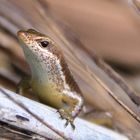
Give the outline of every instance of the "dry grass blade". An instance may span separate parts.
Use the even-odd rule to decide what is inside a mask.
[[[8,125],[13,125],[20,128],[20,130],[22,133],[30,136],[33,132],[34,133],[39,136],[39,135],[45,138],[56,139],[74,139],[79,140],[90,139],[88,140],[94,139],[99,140],[97,139],[104,140],[109,140],[107,139],[115,140],[119,139],[124,140],[128,140],[127,138],[104,128],[90,123],[81,119],[76,118],[75,122],[76,126],[77,126],[75,131],[73,131],[69,125],[66,129],[64,126],[63,122],[59,117],[55,110],[51,108],[38,103],[30,100],[21,96],[15,94],[9,91],[4,89],[0,89],[0,106],[2,110],[0,117],[0,121],[4,123],[4,122],[10,124]],[[10,112],[9,116],[6,112]],[[27,131],[21,131],[22,129]],[[31,133],[27,133],[28,130]],[[27,107],[28,105],[28,108],[24,108]],[[46,126],[47,123],[47,128]],[[56,130],[58,131],[53,131]]]

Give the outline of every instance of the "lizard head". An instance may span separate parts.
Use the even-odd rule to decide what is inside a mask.
[[[47,79],[49,74],[51,78],[52,76],[53,71],[54,73],[58,71],[59,70],[61,66],[58,65],[60,65],[60,61],[63,56],[56,43],[49,37],[36,31],[32,29],[26,30],[28,31],[22,30],[18,31],[18,37],[25,55],[25,57],[29,65],[30,65],[31,71],[35,78],[36,76],[38,80],[40,77],[42,81],[44,81]]]
[[[22,46],[24,51],[28,50],[28,51],[30,50],[35,56],[36,54],[39,55],[38,53],[42,54],[41,53],[42,51],[42,53],[46,52],[47,55],[47,51],[50,55],[50,53],[55,55],[57,56],[60,54],[57,52],[60,52],[56,46],[55,42],[49,37],[43,34],[38,32],[33,29],[28,29],[27,31],[23,30],[21,30],[17,32],[18,36],[18,37],[20,41],[23,45]]]

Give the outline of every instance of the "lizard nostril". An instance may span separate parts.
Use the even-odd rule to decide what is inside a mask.
[[[23,37],[27,36],[27,33],[25,31],[21,30],[17,32],[17,34],[19,37]]]
[[[23,42],[23,40],[27,42],[27,40],[30,36],[31,35],[27,32],[23,30],[18,31],[17,33],[19,40],[22,40]]]

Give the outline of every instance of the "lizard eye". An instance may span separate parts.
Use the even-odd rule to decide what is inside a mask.
[[[49,42],[47,41],[43,41],[39,43],[41,44],[41,46],[45,48],[49,45]]]

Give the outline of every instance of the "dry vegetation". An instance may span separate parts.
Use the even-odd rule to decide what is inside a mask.
[[[16,32],[20,29],[24,29],[33,28],[50,36],[59,44],[65,56],[69,66],[76,80],[84,95],[86,106],[85,112],[84,112],[79,116],[93,123],[94,122],[110,127],[114,131],[121,133],[133,140],[140,140],[140,112],[139,108],[140,102],[139,88],[140,68],[140,57],[139,53],[140,49],[139,45],[140,41],[139,37],[140,35],[140,17],[131,5],[125,0],[78,0],[72,1],[58,0],[60,1],[52,0],[34,0],[36,1],[28,0],[17,0],[1,0],[0,9],[0,83],[1,87],[6,88],[12,91],[16,91],[16,85],[22,77],[30,73],[29,69],[17,39]],[[101,56],[104,60],[113,66],[121,75],[118,74],[98,56]],[[9,124],[4,124],[0,121],[1,128],[5,127]],[[32,94],[27,94],[27,98],[34,98]],[[128,82],[134,89],[127,85]],[[14,129],[13,135],[17,134]],[[12,130],[12,128],[8,128],[7,130]],[[7,137],[4,134],[3,137]],[[123,78],[127,81],[125,82]]]

